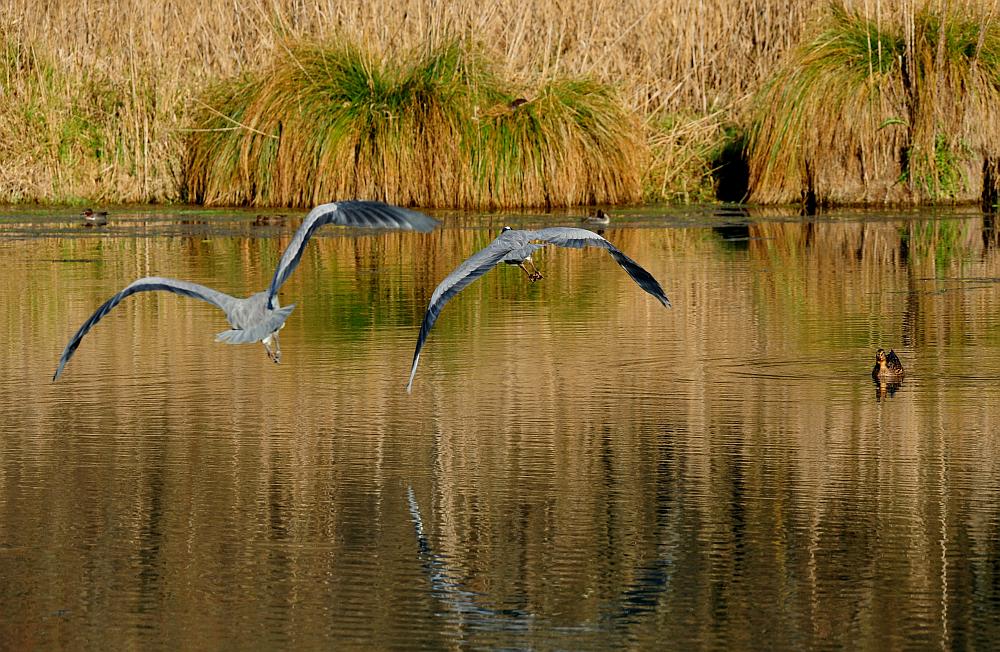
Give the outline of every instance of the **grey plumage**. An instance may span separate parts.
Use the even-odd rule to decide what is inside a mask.
[[[267,309],[267,293],[261,292],[244,299],[237,298],[196,283],[161,277],[145,277],[135,281],[109,299],[96,310],[75,333],[62,353],[52,380],[57,380],[84,337],[98,322],[123,300],[132,294],[149,291],[166,291],[208,302],[222,310],[233,329],[218,334],[215,340],[233,344],[269,340],[264,344],[270,357],[280,359],[280,349],[276,347],[276,354],[270,350],[271,339],[276,340],[276,331],[280,329],[294,307]]]
[[[355,227],[431,231],[439,222],[419,212],[374,201],[346,201],[321,205],[310,211],[282,255],[269,288],[246,298],[237,298],[196,283],[161,277],[145,277],[135,281],[109,299],[94,312],[75,333],[63,351],[52,381],[57,379],[87,333],[122,300],[135,293],[149,291],[166,291],[208,302],[222,310],[232,328],[217,335],[215,340],[231,344],[262,342],[269,357],[276,362],[280,362],[280,349],[277,334],[295,306],[280,307],[276,295],[281,286],[297,266],[307,243],[318,228],[327,224]]]
[[[499,235],[488,245],[465,260],[439,284],[433,293],[423,320],[416,345],[407,388],[409,393],[416,372],[422,347],[445,304],[463,289],[501,262],[521,266],[533,281],[542,278],[538,271],[530,272],[522,264],[529,261],[533,252],[549,244],[569,248],[600,247],[605,249],[642,289],[652,295],[666,307],[670,307],[670,302],[658,281],[647,271],[598,234],[585,229],[569,227],[554,227],[535,230],[515,230],[505,226]]]

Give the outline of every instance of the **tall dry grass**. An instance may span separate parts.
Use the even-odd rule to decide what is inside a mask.
[[[808,204],[911,202],[978,199],[984,192],[984,174],[1000,157],[1000,130],[996,129],[1000,99],[1000,26],[997,1],[967,0],[946,3],[935,0],[912,0],[884,5],[880,2],[853,3],[841,0],[829,3],[811,37],[792,53],[755,99],[748,152],[752,198],[762,202],[803,201]]]
[[[0,9],[0,151],[0,200],[168,201],[179,198],[186,132],[201,93],[215,81],[260,68],[288,43],[300,40],[346,39],[387,55],[465,37],[490,44],[501,75],[519,82],[563,76],[586,76],[616,88],[624,101],[644,122],[652,157],[642,174],[648,198],[696,199],[711,194],[713,168],[728,125],[744,123],[749,99],[803,37],[817,33],[817,21],[828,6],[807,0],[633,0],[619,3],[591,0],[570,3],[548,0],[526,4],[511,0],[441,3],[425,0],[302,3],[297,0],[167,0],[157,3],[135,0],[67,0],[63,2],[1,0]],[[905,23],[928,0],[841,0],[846,10],[864,12],[878,21]],[[997,13],[995,0],[930,1],[934,5],[962,8],[992,20]]]
[[[0,201],[95,199],[111,201],[164,201],[178,198],[183,138],[198,96],[213,81],[258,68],[291,40],[343,38],[389,54],[462,36],[490,44],[501,74],[516,81],[564,76],[587,76],[616,88],[628,106],[646,121],[657,167],[642,172],[651,197],[657,197],[688,165],[662,165],[687,158],[690,147],[704,148],[705,142],[692,143],[687,122],[665,119],[673,113],[698,121],[722,111],[725,118],[740,110],[745,98],[799,35],[813,9],[811,0],[776,3],[759,0],[636,0],[620,3],[592,0],[570,3],[548,0],[528,4],[512,1],[438,3],[431,0],[302,3],[295,0],[167,0],[157,3],[134,0],[69,0],[57,3],[5,0],[0,7],[0,45],[20,55],[0,59],[0,82],[6,111],[0,112],[0,151],[6,163],[0,170]],[[46,73],[42,74],[29,60],[44,62]]]

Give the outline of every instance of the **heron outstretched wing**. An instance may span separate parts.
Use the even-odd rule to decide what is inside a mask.
[[[382,229],[412,230],[422,232],[430,232],[440,223],[435,219],[416,211],[376,201],[353,200],[324,204],[316,207],[310,211],[288,245],[278,264],[268,291],[268,308],[274,309],[274,298],[280,288],[297,266],[307,243],[317,229],[328,224],[343,226]]]
[[[570,227],[552,227],[526,232],[526,236],[531,240],[537,240],[558,246],[571,248],[600,247],[606,249],[612,257],[630,276],[641,288],[656,298],[666,307],[671,307],[670,302],[659,282],[646,270],[597,233],[585,229]]]
[[[438,285],[432,295],[419,332],[406,391],[410,392],[419,361],[420,352],[427,337],[445,304],[463,289],[500,263],[513,247],[503,233],[485,247],[465,260]]]
[[[490,245],[474,254],[460,265],[439,284],[433,293],[418,336],[407,387],[409,393],[418,366],[421,349],[429,333],[445,304],[462,289],[494,267],[509,255],[520,257],[536,246],[530,241],[537,241],[562,247],[577,248],[592,246],[604,248],[641,288],[655,297],[665,306],[670,307],[670,302],[657,280],[647,271],[598,234],[585,229],[569,227],[553,227],[530,231],[515,231],[506,229]]]
[[[62,353],[52,380],[57,380],[64,368],[87,333],[92,328],[119,303],[130,295],[140,292],[163,290],[202,300],[212,304],[228,313],[239,300],[226,294],[196,283],[161,277],[144,277],[135,281],[113,296],[98,308],[84,323],[73,336]]]

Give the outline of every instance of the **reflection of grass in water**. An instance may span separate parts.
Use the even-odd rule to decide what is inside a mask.
[[[932,220],[908,223],[901,231],[901,238],[908,251],[909,257],[917,261],[933,261],[939,270],[943,270],[949,263],[966,258],[972,253],[968,236],[968,225],[966,220]]]
[[[451,251],[422,262],[419,246],[404,257],[415,256],[414,265],[431,265],[435,271],[419,282],[425,295],[414,301],[412,282],[403,272],[412,265],[405,259],[400,267],[384,265],[386,257],[398,257],[396,252],[387,250],[378,237],[346,241],[331,238],[329,242],[318,241],[318,251],[307,254],[282,296],[282,301],[292,302],[309,295],[309,330],[315,332],[333,328],[345,337],[361,337],[367,329],[389,326],[415,329],[415,333],[434,287],[460,262],[489,243],[496,234],[489,230],[448,233]],[[548,247],[533,257],[546,278],[532,284],[518,267],[501,264],[463,290],[446,305],[432,333],[432,341],[451,333],[466,333],[470,323],[499,326],[520,302],[530,304],[539,317],[523,324],[527,327],[540,326],[546,321],[573,323],[583,320],[601,322],[618,305],[619,293],[641,304],[648,300],[660,310],[659,304],[640,289],[604,250],[593,248],[581,250]],[[655,240],[666,248],[688,249],[701,246],[710,231],[673,229]],[[608,233],[609,238],[627,252],[640,250],[650,234],[644,230],[622,229]],[[670,295],[670,278],[655,268],[657,261],[648,251],[638,261],[658,276]],[[427,237],[432,241],[443,236],[435,234]]]

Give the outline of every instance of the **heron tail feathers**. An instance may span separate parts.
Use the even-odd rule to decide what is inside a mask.
[[[217,334],[214,341],[232,344],[240,344],[257,342],[263,340],[283,327],[284,323],[295,307],[295,304],[269,311],[264,319],[247,329],[231,329]]]

